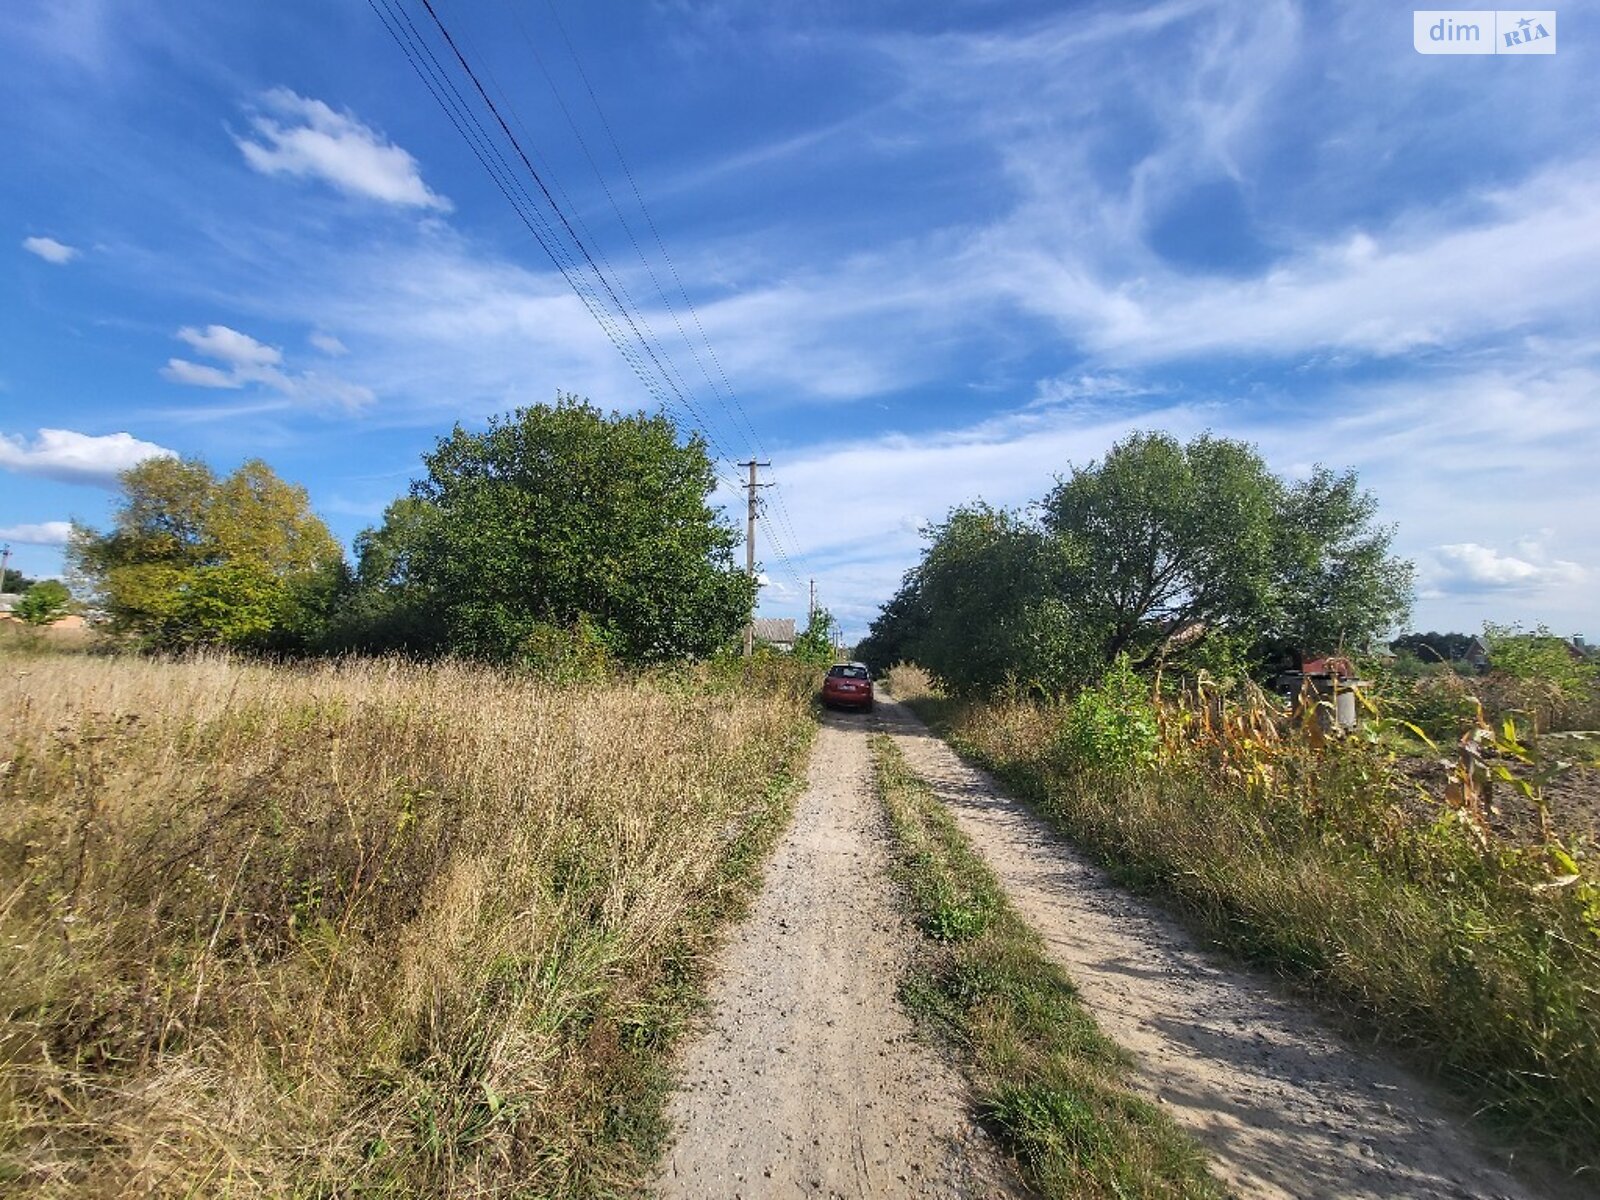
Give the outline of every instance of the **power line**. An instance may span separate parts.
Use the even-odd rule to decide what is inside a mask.
[[[674,407],[624,336],[599,295],[586,282],[577,263],[535,201],[518,180],[514,168],[507,161],[398,0],[368,0],[423,83],[473,153],[584,306],[646,388],[662,407]],[[722,480],[736,487],[734,480]]]
[[[670,272],[678,292],[721,379],[722,388],[734,406],[750,440],[752,454],[768,455],[706,332],[703,323],[639,187],[638,183],[553,1],[547,0],[547,7],[632,192],[635,201],[648,226],[662,260]],[[522,22],[512,9],[517,26],[552,90],[618,218],[685,343],[717,401],[733,421],[733,414],[723,402],[717,385],[685,331],[605,179],[535,47]],[[773,493],[777,499],[779,519],[789,540],[798,547],[799,540],[789,516],[782,488],[774,478]]]
[[[430,1],[420,0],[438,32],[545,202],[541,207],[405,9],[404,0],[369,0],[369,4],[456,130],[590,314],[655,400],[665,408],[678,408],[721,460],[739,466],[718,438],[714,425],[693,399],[693,393],[622,279],[553,173],[539,170]],[[668,268],[755,447],[761,443],[714,350],[604,114],[553,6],[551,11]],[[518,25],[657,292],[736,435],[739,427],[695,348],[550,75],[519,18]],[[784,543],[800,544],[781,492],[776,486],[777,520],[768,522],[769,541],[798,589],[800,577]],[[508,113],[528,137],[512,102],[489,73]],[[715,471],[720,482],[732,488],[743,486]],[[551,190],[552,185],[572,211],[571,218]]]
[[[622,303],[611,283],[599,269],[594,259],[507,123],[433,6],[432,0],[421,0],[424,8],[489,111],[534,180],[545,200],[588,265],[589,269],[605,290],[654,364],[657,370],[680,401],[695,417],[702,431],[721,457],[729,457],[716,441],[707,421],[691,401],[676,386],[662,365],[655,348],[640,331],[629,308]]]

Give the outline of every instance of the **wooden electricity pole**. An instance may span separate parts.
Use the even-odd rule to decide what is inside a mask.
[[[758,509],[757,492],[760,485],[757,480],[757,468],[763,466],[770,466],[771,462],[759,462],[753,459],[745,463],[737,464],[748,468],[747,497],[747,535],[746,546],[747,574],[754,581],[756,574],[755,541]],[[753,655],[754,637],[754,609],[745,631],[743,651],[745,658]]]
[[[816,614],[816,590],[815,579],[810,579],[810,597],[808,609],[808,615],[807,630],[809,630]]]

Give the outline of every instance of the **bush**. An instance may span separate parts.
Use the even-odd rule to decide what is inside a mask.
[[[1069,705],[1054,747],[1061,765],[1074,770],[1100,769],[1123,774],[1154,763],[1161,741],[1159,718],[1149,694],[1147,682],[1134,672],[1126,656],[1121,656],[1099,683],[1080,692]]]

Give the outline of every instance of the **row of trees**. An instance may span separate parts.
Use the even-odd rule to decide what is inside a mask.
[[[878,670],[900,660],[916,660],[957,690],[986,690],[1013,683],[1044,692],[1065,691],[1098,676],[1123,655],[1137,668],[1171,667],[1235,673],[1294,658],[1299,652],[1361,646],[1402,621],[1410,608],[1412,565],[1391,555],[1392,530],[1374,524],[1376,504],[1353,475],[1319,468],[1301,482],[1277,478],[1251,445],[1206,434],[1183,444],[1163,433],[1136,433],[1114,446],[1104,460],[1073,471],[1025,513],[979,503],[959,508],[926,532],[929,545],[856,652]]]
[[[301,489],[254,460],[222,478],[198,460],[152,459],[124,473],[122,501],[109,531],[75,527],[67,561],[113,629],[154,648],[208,644],[271,651],[357,650],[463,654],[502,661],[574,650],[633,664],[704,655],[733,642],[753,611],[754,585],[732,562],[738,533],[708,502],[716,482],[714,465],[698,437],[681,444],[674,424],[665,416],[611,415],[570,394],[551,404],[520,409],[475,433],[458,426],[424,457],[425,477],[357,539],[352,567]]]

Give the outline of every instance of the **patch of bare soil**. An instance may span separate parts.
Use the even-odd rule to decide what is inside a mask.
[[[710,998],[714,1016],[688,1048],[668,1114],[679,1136],[656,1184],[665,1197],[981,1197],[1015,1195],[1008,1171],[972,1120],[966,1084],[932,1047],[919,1040],[895,993],[915,934],[897,912],[887,874],[889,834],[872,786],[866,718],[829,714],[819,735],[793,824],[767,869],[764,891],[722,955]]]
[[[1044,936],[1048,953],[1068,972],[1106,1033],[1137,1056],[1137,1086],[1159,1102],[1206,1147],[1229,1188],[1243,1197],[1528,1197],[1536,1194],[1466,1132],[1462,1119],[1438,1091],[1378,1055],[1349,1045],[1264,976],[1230,968],[1200,948],[1184,929],[1114,884],[983,772],[964,762],[901,705],[883,701],[879,718],[895,736],[912,768],[932,785],[1001,882],[1019,913]]]
[[[1567,842],[1579,840],[1600,844],[1600,769],[1585,765],[1576,765],[1547,784],[1545,794],[1553,831]],[[1534,845],[1543,841],[1536,807],[1510,784],[1496,781],[1491,788],[1487,814],[1489,826],[1496,836],[1514,845]],[[1425,793],[1432,804],[1423,803],[1414,807],[1418,817],[1430,820],[1443,800],[1450,772],[1447,763],[1436,758],[1406,757],[1397,763],[1404,778]],[[1580,759],[1594,753],[1575,739],[1566,738],[1567,750],[1554,750]],[[1564,743],[1561,734],[1549,738],[1556,747]]]

